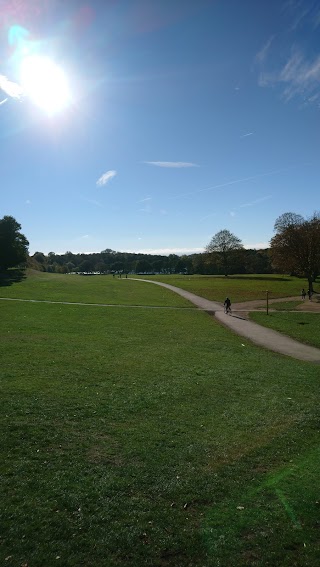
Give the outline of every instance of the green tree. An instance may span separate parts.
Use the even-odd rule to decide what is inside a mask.
[[[224,274],[227,276],[230,272],[231,267],[232,269],[232,263],[235,258],[238,251],[243,249],[242,241],[228,230],[224,229],[215,234],[212,238],[209,243],[206,247],[206,252],[213,254],[218,253],[217,257],[221,263],[223,268]]]
[[[301,277],[306,277],[308,281],[309,289],[313,291],[313,283],[320,269],[320,213],[315,213],[309,219],[305,219],[299,215],[292,213],[286,213],[278,218],[275,223],[275,227],[276,235],[271,239],[270,246],[273,267],[282,272],[293,273]]]
[[[20,232],[21,226],[12,216],[4,216],[0,221],[0,268],[6,270],[7,268],[14,267],[26,262],[28,255],[28,249],[29,243],[25,236]]]

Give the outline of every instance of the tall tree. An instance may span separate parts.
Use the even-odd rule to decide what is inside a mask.
[[[206,251],[210,253],[218,253],[216,258],[219,258],[226,276],[229,274],[232,263],[236,252],[243,249],[242,241],[228,230],[224,229],[215,234],[212,238],[209,243],[206,247]]]
[[[28,254],[28,249],[29,243],[25,236],[20,232],[21,226],[12,216],[4,216],[0,221],[0,268],[5,270],[8,268],[17,266],[22,263],[26,262]]]
[[[299,276],[307,278],[310,290],[313,290],[313,283],[320,270],[320,213],[315,213],[309,219],[305,219],[299,215],[291,213],[286,213],[278,218],[275,223],[275,228],[276,234],[271,240],[270,247],[273,266],[277,269],[283,272],[294,273]],[[291,222],[287,222],[289,218]]]

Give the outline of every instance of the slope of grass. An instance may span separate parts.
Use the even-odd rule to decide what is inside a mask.
[[[27,277],[20,282],[12,285],[0,285],[0,297],[27,299],[90,303],[122,305],[140,305],[182,307],[193,307],[190,303],[167,289],[149,285],[147,294],[145,284],[128,279],[109,276],[86,276],[44,273],[33,270],[27,270]]]
[[[318,565],[319,553],[317,487],[319,464],[318,438],[319,420],[318,403],[319,367],[287,359],[249,344],[217,324],[213,318],[196,310],[159,310],[11,302],[2,301],[0,324],[0,388],[2,404],[0,457],[1,493],[0,524],[0,565],[47,567],[60,564],[66,567],[144,566],[205,567],[240,565]],[[158,292],[162,303],[161,287],[136,283],[147,290]],[[84,279],[78,279],[78,298],[89,292],[81,289]]]
[[[250,318],[260,324],[278,331],[304,343],[320,348],[320,317],[319,313],[299,313],[271,312],[267,317],[266,313],[254,312],[250,312]]]
[[[304,280],[289,276],[271,275],[235,275],[226,277],[222,276],[202,276],[196,275],[192,276],[184,275],[157,275],[155,276],[133,276],[148,279],[152,279],[176,286],[211,300],[223,302],[226,296],[230,297],[233,303],[261,299],[266,299],[266,290],[269,290],[269,298],[291,297],[300,295],[301,288],[305,284]]]

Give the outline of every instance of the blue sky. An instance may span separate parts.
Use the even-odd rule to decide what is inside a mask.
[[[290,211],[307,216],[319,209],[320,27],[320,4],[318,0],[91,0],[31,0],[27,2],[0,0],[0,99],[1,177],[0,216],[11,215],[17,219],[30,243],[30,252],[99,252],[104,249],[164,254],[200,252],[216,232],[226,228],[240,238],[246,247],[267,247],[273,232],[274,221],[280,214]],[[68,103],[58,112],[49,114],[20,89],[19,70],[26,50],[54,61],[64,73],[70,89]]]

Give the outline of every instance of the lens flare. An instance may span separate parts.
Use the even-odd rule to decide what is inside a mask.
[[[25,95],[29,97],[35,104],[44,110],[47,114],[52,115],[62,110],[70,104],[71,100],[71,95],[68,83],[67,78],[62,69],[51,59],[41,56],[33,55],[25,57],[22,61],[20,67],[21,85]]]

